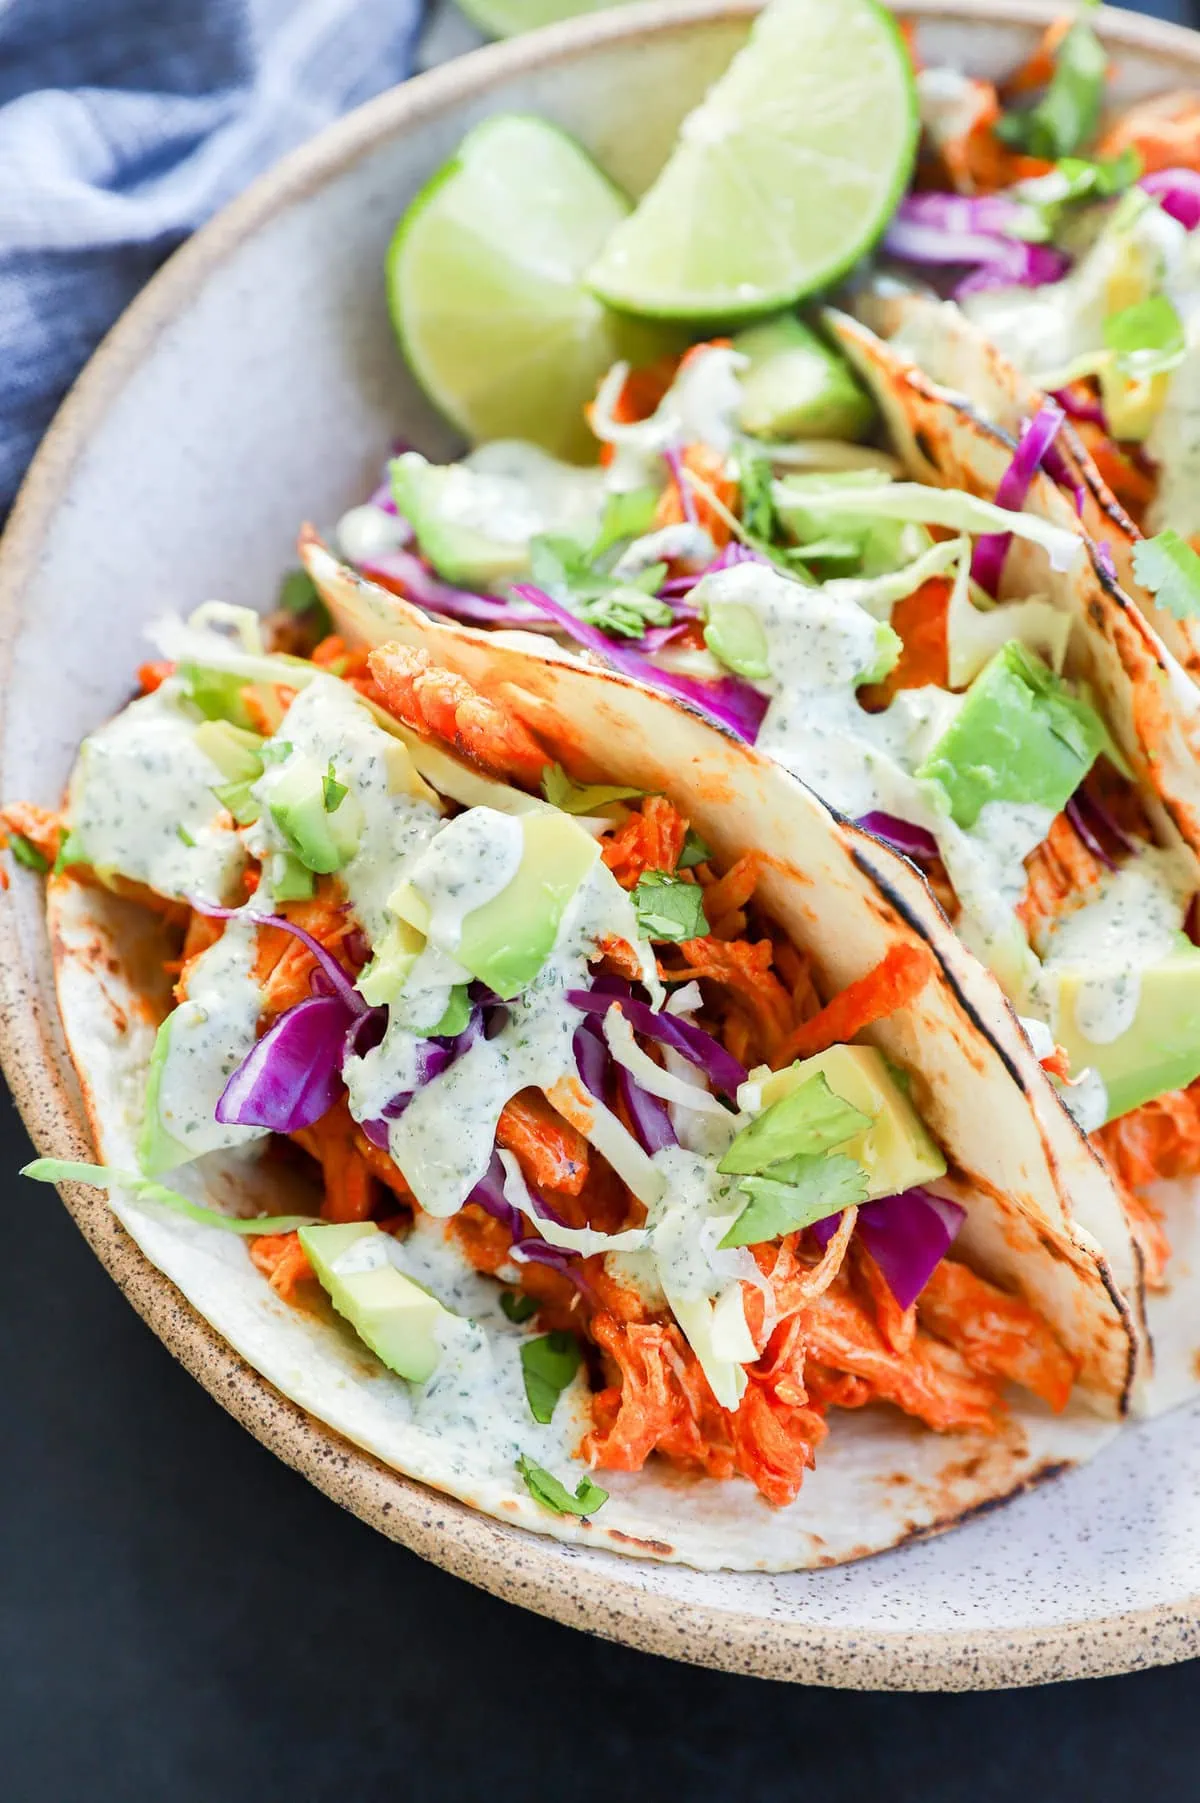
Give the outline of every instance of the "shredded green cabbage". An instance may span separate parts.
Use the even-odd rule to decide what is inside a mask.
[[[25,1166],[19,1174],[37,1181],[52,1183],[80,1182],[108,1192],[115,1188],[127,1190],[140,1201],[159,1205],[198,1223],[242,1235],[282,1234],[317,1222],[319,1218],[309,1215],[265,1216],[251,1219],[228,1216],[213,1208],[193,1202],[174,1189],[136,1174],[100,1165],[40,1157]]]

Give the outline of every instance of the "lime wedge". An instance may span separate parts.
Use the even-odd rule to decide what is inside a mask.
[[[596,447],[581,414],[604,372],[620,357],[649,362],[662,353],[662,333],[615,317],[582,286],[581,277],[613,228],[629,214],[629,203],[569,137],[537,118],[513,115],[490,118],[467,135],[455,156],[418,195],[396,229],[386,260],[390,313],[411,369],[434,403],[472,440],[523,437],[560,456],[593,461]]]
[[[589,287],[612,306],[648,316],[730,322],[789,304],[831,284],[863,255],[880,235],[912,171],[918,132],[916,93],[910,60],[894,19],[876,0],[772,0],[755,24],[748,43],[685,122],[670,160],[630,217],[616,227],[587,277]]]
[[[473,23],[493,37],[506,37],[611,5],[615,0],[459,0],[460,8]]]

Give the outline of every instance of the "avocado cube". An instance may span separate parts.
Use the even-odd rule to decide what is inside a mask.
[[[1058,813],[1082,781],[1107,740],[1106,729],[1091,705],[1074,697],[1048,666],[1014,640],[1002,648],[974,679],[952,721],[916,772],[917,778],[937,782],[948,798],[952,817],[964,830],[973,826],[986,803],[1000,801],[1038,804]]]
[[[433,465],[414,451],[400,456],[391,465],[392,494],[400,514],[409,521],[421,550],[444,580],[470,588],[490,588],[516,579],[528,570],[528,537],[504,539],[471,525],[454,500],[463,483],[463,472],[456,465]]]
[[[565,911],[600,855],[597,842],[574,818],[549,806],[518,817],[525,843],[514,879],[496,896],[465,916],[460,941],[451,949],[454,960],[506,1001],[518,996],[533,981],[552,952]],[[407,882],[389,899],[389,909],[436,942],[436,921],[423,897]]]
[[[837,1147],[837,1152],[858,1162],[868,1175],[867,1200],[893,1195],[937,1179],[946,1173],[946,1160],[880,1051],[872,1046],[836,1045],[813,1057],[766,1076],[760,1089],[765,1109],[790,1094],[816,1074],[823,1074],[831,1092],[871,1119],[871,1126]]]
[[[1108,1044],[1090,1041],[1079,1027],[1077,1010],[1085,984],[1105,980],[1096,970],[1058,970],[1058,998],[1054,1026],[1055,1038],[1067,1053],[1073,1074],[1089,1066],[1097,1071],[1106,1088],[1109,1121],[1166,1092],[1186,1087],[1200,1075],[1200,948],[1184,942],[1159,963],[1140,972],[1140,994],[1134,1019],[1127,1029]]]
[[[435,1333],[440,1319],[455,1317],[436,1297],[397,1269],[387,1256],[386,1237],[373,1221],[340,1225],[316,1225],[300,1228],[299,1239],[317,1277],[333,1305],[388,1368],[412,1383],[425,1383],[437,1367],[441,1350]]]
[[[792,438],[858,440],[866,436],[875,419],[875,406],[852,374],[845,360],[796,316],[784,315],[747,328],[733,339],[733,348],[749,358],[749,368],[742,373],[739,423],[748,434],[771,439]]]

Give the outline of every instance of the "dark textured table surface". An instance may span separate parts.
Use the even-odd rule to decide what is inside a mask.
[[[470,1803],[485,1795],[610,1800],[636,1796],[814,1799],[816,1803],[961,1803],[1077,1803],[1091,1797],[1193,1799],[1199,1790],[1198,1672],[1191,1665],[1075,1686],[991,1695],[905,1697],[794,1689],[673,1665],[554,1626],[476,1592],[371,1533],[270,1457],[186,1376],[123,1301],[49,1190],[11,1179],[5,1187],[7,1255],[0,1259],[0,1800],[10,1803],[360,1803]],[[0,1091],[0,1171],[11,1172],[28,1156],[19,1121]],[[1156,0],[1142,9],[1186,21],[1195,17],[1186,0]]]

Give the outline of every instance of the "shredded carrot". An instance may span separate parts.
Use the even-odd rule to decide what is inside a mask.
[[[1070,1075],[1070,1062],[1068,1054],[1061,1045],[1055,1044],[1053,1051],[1039,1060],[1042,1069],[1052,1076],[1066,1082]]]
[[[659,501],[653,521],[655,529],[680,523],[692,516],[705,529],[718,549],[728,544],[732,534],[725,513],[736,513],[739,490],[736,478],[727,473],[725,457],[709,446],[698,442],[687,445],[681,453],[682,469],[697,477],[703,488],[687,483],[686,473],[683,479],[690,491],[686,502],[674,473]],[[706,490],[721,504],[715,507]]]
[[[901,1308],[877,1263],[861,1244],[856,1244],[854,1251],[854,1270],[859,1285],[869,1297],[880,1334],[893,1352],[904,1354],[911,1347],[917,1331],[916,1303],[905,1309]]]
[[[1114,158],[1130,147],[1140,154],[1144,173],[1151,173],[1175,166],[1200,171],[1200,95],[1191,90],[1175,90],[1148,99],[1130,108],[1102,137],[1093,154],[1098,158]]]
[[[975,109],[969,125],[961,132],[942,141],[937,148],[948,182],[960,193],[991,193],[1011,186],[1019,181],[1048,173],[1053,163],[1012,150],[996,135],[995,126],[1001,115],[1000,100],[994,87],[989,82],[977,81],[971,84],[975,92]]]
[[[943,1259],[935,1268],[916,1304],[920,1323],[965,1356],[975,1370],[1018,1383],[1043,1400],[1057,1414],[1067,1405],[1078,1367],[1034,1309],[1018,1298],[1006,1294],[959,1262]]]
[[[143,663],[138,669],[137,674],[139,685],[144,694],[148,695],[156,691],[175,672],[176,666],[174,662],[169,660],[156,660]]]
[[[704,911],[714,938],[731,939],[746,929],[744,909],[753,897],[765,860],[764,854],[748,853],[737,860],[723,876],[706,885],[703,898]]]
[[[1037,47],[1027,60],[1002,82],[1000,89],[1001,96],[1007,102],[1018,96],[1030,93],[1047,86],[1055,74],[1058,50],[1071,28],[1073,21],[1068,13],[1053,21],[1046,29]]]
[[[792,1030],[771,1060],[775,1068],[823,1051],[834,1044],[847,1043],[868,1026],[912,1002],[934,973],[934,960],[927,947],[901,943],[891,947],[877,966],[842,990],[816,1016]]]
[[[861,687],[858,698],[869,711],[884,709],[900,691],[925,686],[949,687],[947,621],[953,583],[948,577],[938,576],[929,579],[893,607],[891,625],[901,638],[903,647],[896,665],[882,681]]]
[[[647,870],[675,871],[683,848],[689,823],[664,796],[648,795],[643,800],[639,809],[601,841],[601,857],[623,888],[633,890]]]
[[[250,1258],[285,1302],[295,1302],[297,1285],[316,1278],[307,1256],[295,1232],[278,1235],[265,1235],[252,1239],[249,1244]]]

